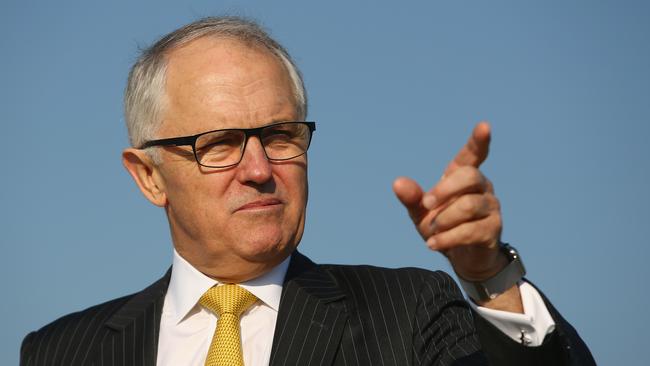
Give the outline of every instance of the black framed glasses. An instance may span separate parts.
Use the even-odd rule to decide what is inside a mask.
[[[316,127],[315,122],[280,122],[257,128],[243,129],[223,129],[210,131],[190,136],[160,139],[145,142],[140,149],[157,146],[191,146],[196,160],[199,165],[210,168],[225,168],[237,165],[242,159],[249,137],[254,136],[258,137],[264,149],[267,159],[271,161],[283,161],[292,159],[305,154],[310,145],[312,134]]]

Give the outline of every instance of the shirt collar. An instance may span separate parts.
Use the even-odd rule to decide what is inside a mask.
[[[188,262],[174,249],[172,271],[166,298],[170,305],[166,310],[170,312],[176,324],[180,322],[194,309],[202,295],[210,288],[220,283],[199,271]],[[291,256],[265,274],[252,280],[238,284],[249,291],[265,304],[277,312],[278,311],[284,278],[287,271]]]

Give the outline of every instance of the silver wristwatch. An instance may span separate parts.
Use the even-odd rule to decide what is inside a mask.
[[[490,278],[483,281],[475,282],[466,280],[458,276],[461,285],[469,297],[475,300],[481,300],[483,301],[493,299],[510,288],[523,278],[526,272],[518,252],[515,248],[505,243],[500,243],[500,250],[508,257],[509,263],[499,272]]]

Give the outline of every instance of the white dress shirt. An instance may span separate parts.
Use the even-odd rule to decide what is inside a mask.
[[[164,300],[161,318],[157,359],[157,365],[164,366],[203,366],[216,326],[218,316],[197,303],[206,290],[219,283],[197,270],[174,250],[172,271],[169,287]],[[260,299],[241,315],[241,330],[244,365],[249,366],[264,366],[269,364],[271,350],[284,278],[290,261],[290,257],[268,273],[256,279],[239,284]],[[541,344],[546,334],[552,332],[555,325],[539,293],[529,283],[521,283],[520,288],[525,315],[495,310],[477,306],[470,299],[470,305],[492,324],[514,340],[529,346],[536,346]]]
[[[184,259],[174,250],[172,271],[169,287],[164,300],[161,319],[157,359],[157,365],[166,366],[203,366],[216,327],[218,316],[198,304],[200,297],[210,288],[219,282],[200,272]],[[269,364],[273,338],[284,278],[291,258],[287,259],[266,274],[253,280],[238,284],[260,299],[241,315],[241,333],[244,364],[248,366],[261,366]]]
[[[539,293],[533,286],[526,282],[520,282],[519,285],[524,314],[496,310],[478,306],[470,299],[468,302],[478,313],[505,334],[515,341],[523,344],[527,346],[538,346],[542,344],[544,337],[555,329],[555,324],[550,314]]]

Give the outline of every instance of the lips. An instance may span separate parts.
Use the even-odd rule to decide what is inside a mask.
[[[267,199],[262,199],[249,202],[238,208],[236,211],[252,210],[259,209],[270,208],[282,204],[281,200],[274,198],[269,198]]]

